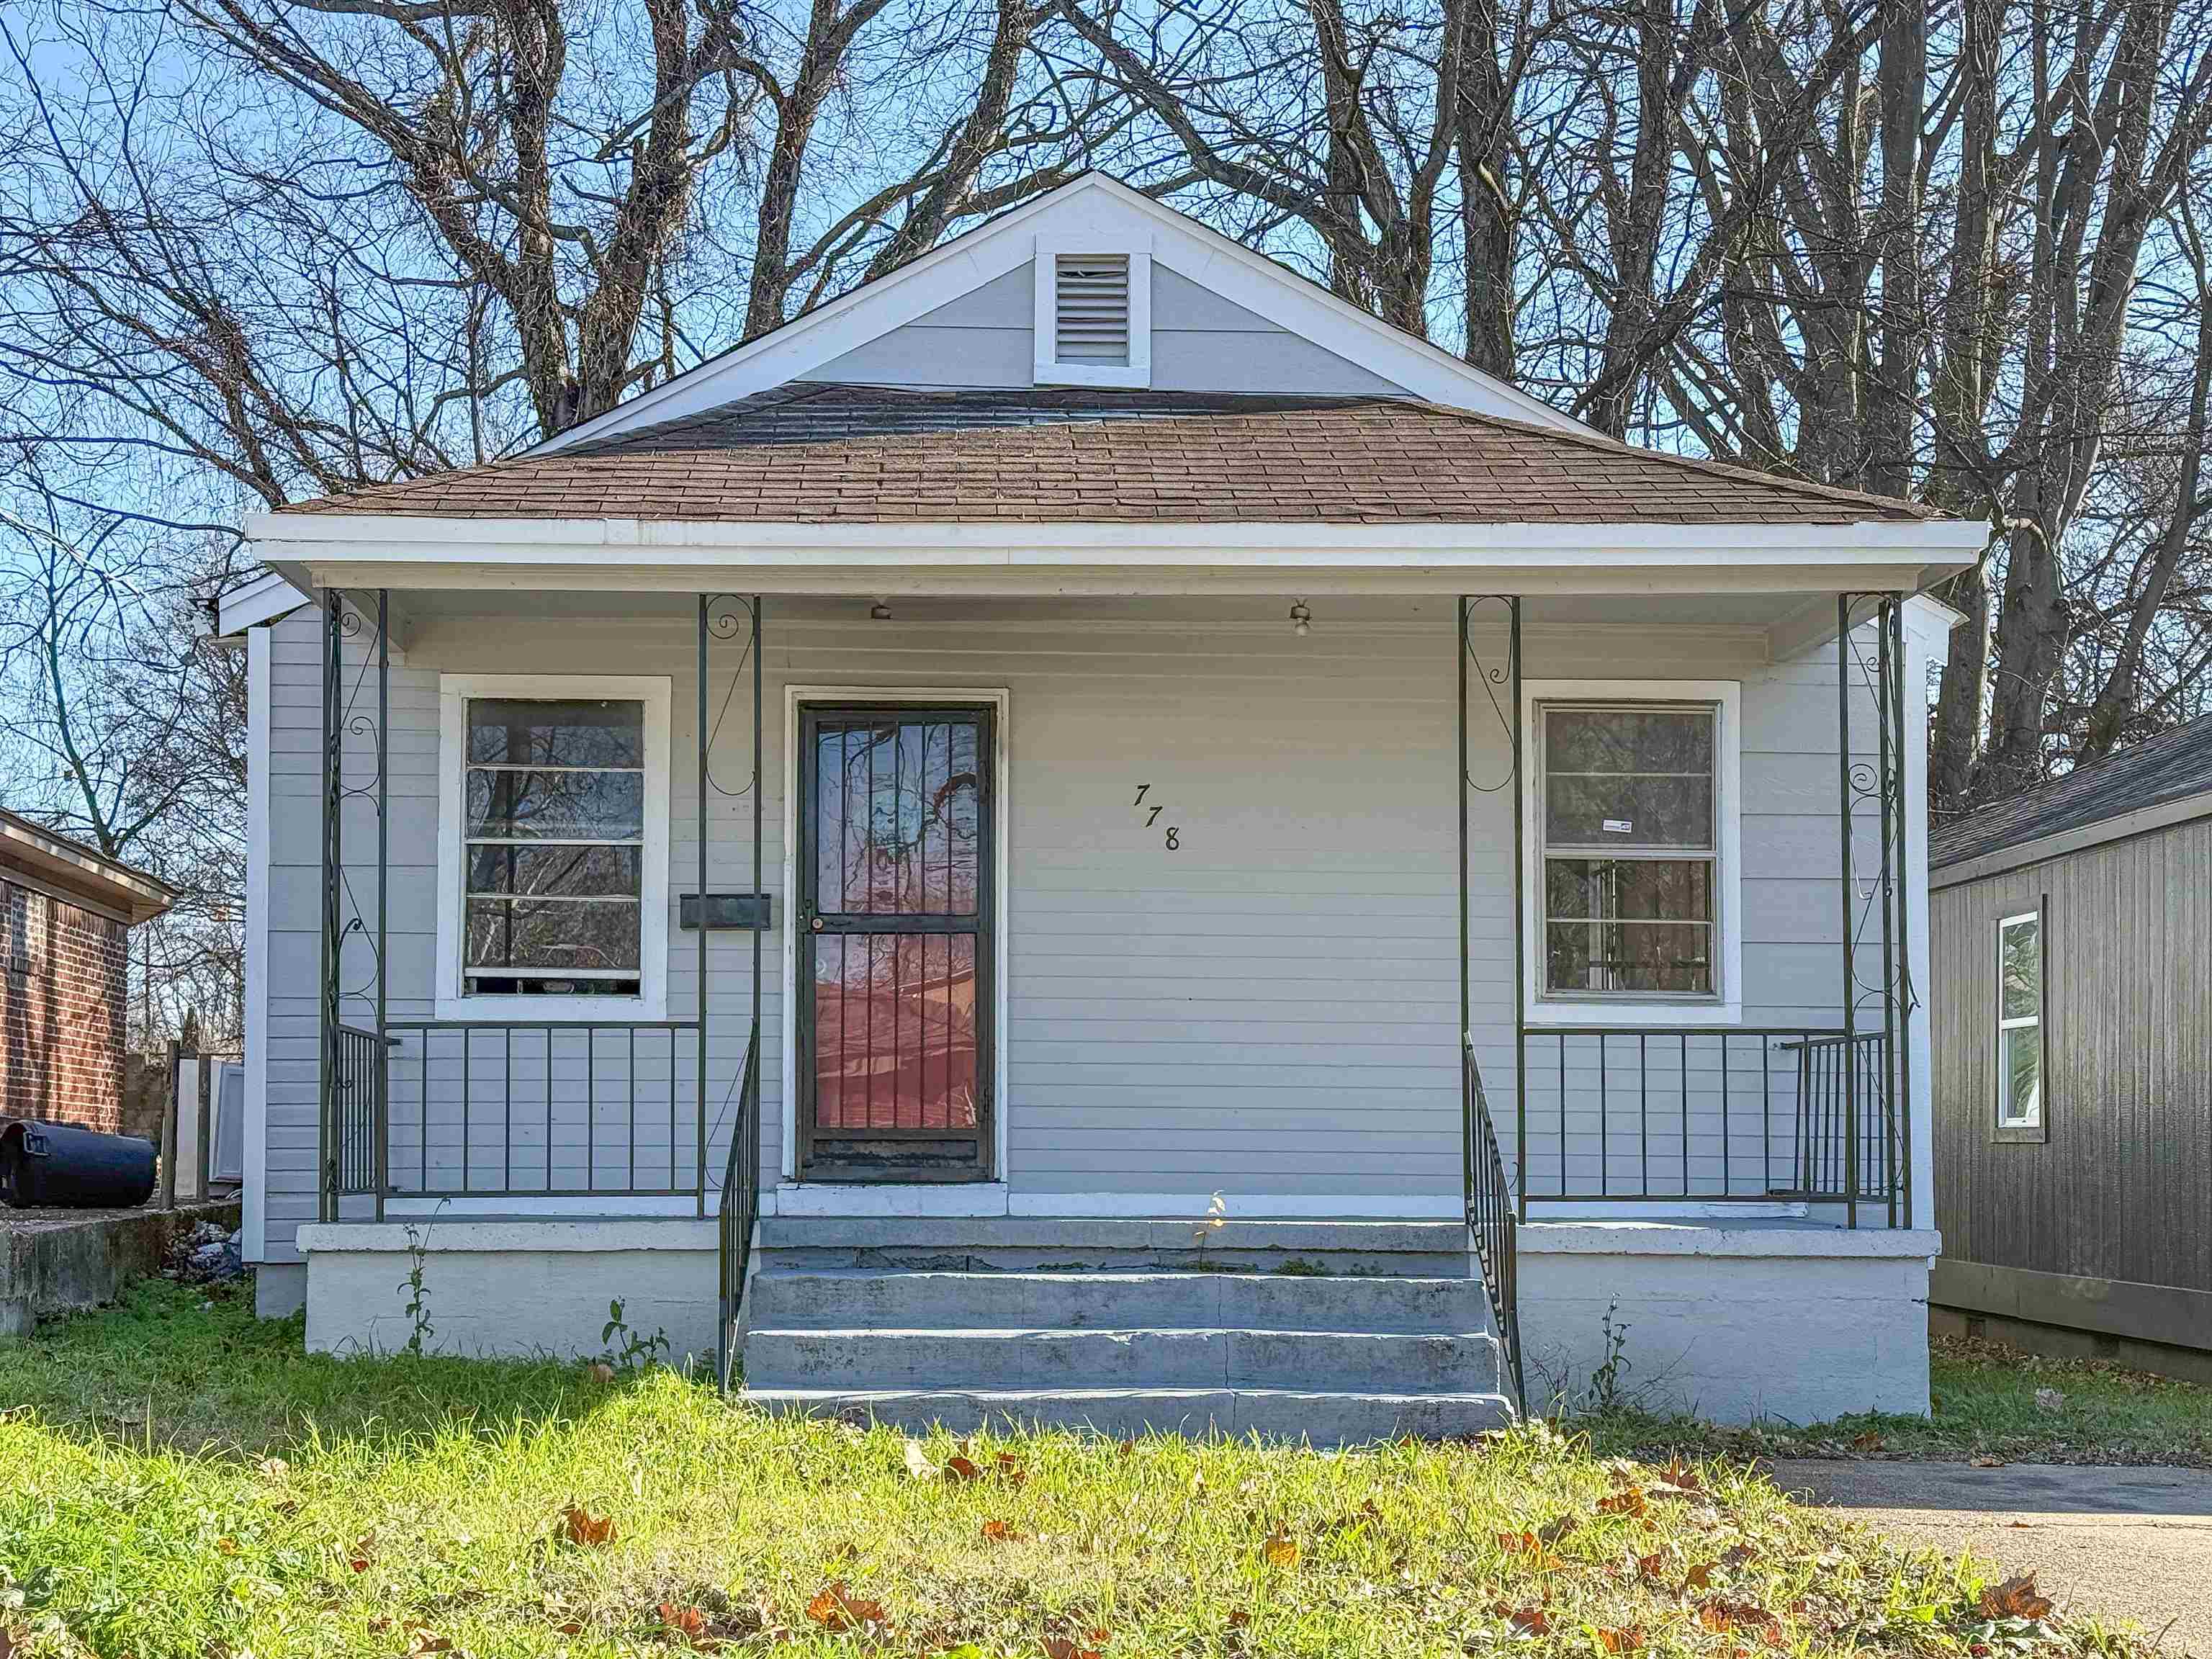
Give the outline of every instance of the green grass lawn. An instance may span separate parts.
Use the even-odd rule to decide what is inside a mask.
[[[2133,1652],[2128,1639],[2089,1626],[1991,1614],[1984,1572],[1802,1510],[1726,1459],[1667,1470],[1611,1458],[1539,1425],[1473,1443],[1330,1455],[1279,1445],[1035,1434],[960,1446],[756,1413],[665,1370],[598,1381],[577,1365],[307,1356],[298,1322],[257,1323],[246,1301],[147,1283],[116,1310],[50,1327],[0,1353],[0,1653],[159,1656],[660,1654],[692,1647],[748,1652],[1041,1656],[1553,1654],[1844,1655]]]
[[[1931,1419],[1870,1415],[1799,1429],[1778,1424],[1731,1431],[1686,1419],[1619,1413],[1585,1424],[1597,1446],[1609,1451],[1754,1457],[1884,1456],[2015,1462],[2175,1465],[2212,1468],[2212,1389],[2132,1370],[2104,1362],[2042,1358],[1984,1343],[1939,1340],[1931,1349]]]

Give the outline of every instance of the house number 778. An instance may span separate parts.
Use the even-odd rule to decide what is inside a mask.
[[[1149,783],[1139,784],[1133,807],[1146,812],[1145,823],[1146,828],[1152,828],[1164,810],[1164,804],[1155,804],[1146,807],[1146,798],[1152,787]],[[1179,826],[1170,825],[1164,831],[1164,848],[1168,850],[1180,850]]]

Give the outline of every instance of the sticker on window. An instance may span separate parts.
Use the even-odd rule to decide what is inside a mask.
[[[1601,821],[1602,831],[1608,834],[1629,834],[1633,832],[1633,822],[1630,820],[1606,818]]]

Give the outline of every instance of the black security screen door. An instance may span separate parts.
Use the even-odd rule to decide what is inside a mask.
[[[808,705],[801,708],[799,959],[799,1167],[802,1179],[951,1182],[988,1177],[991,1152],[994,717],[991,708]]]

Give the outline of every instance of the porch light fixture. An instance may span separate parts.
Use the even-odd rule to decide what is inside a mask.
[[[1289,617],[1294,634],[1300,637],[1307,636],[1310,631],[1310,611],[1303,599],[1294,600],[1290,609]]]
[[[879,598],[873,601],[871,606],[869,614],[872,620],[880,622],[890,620],[892,615],[891,609],[887,600]]]

